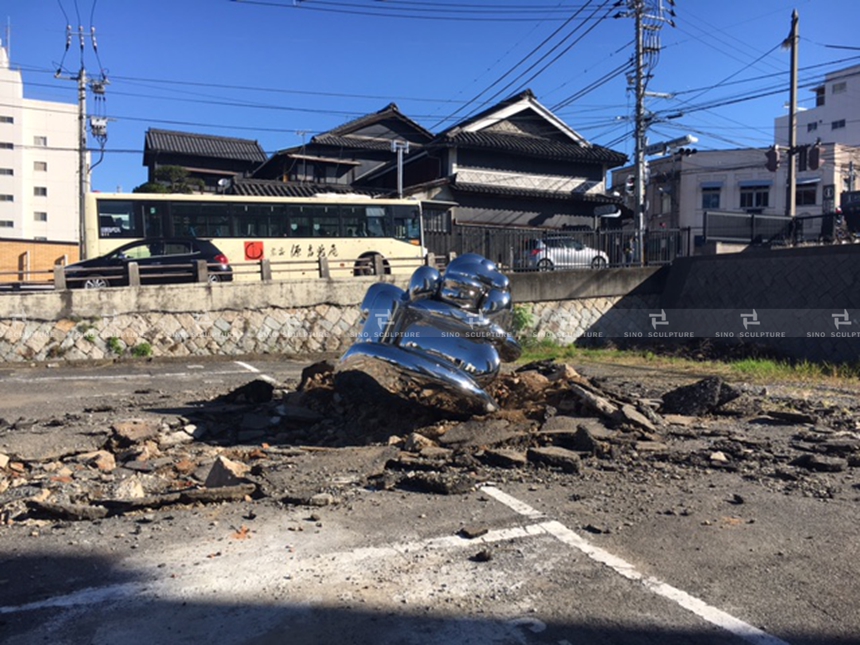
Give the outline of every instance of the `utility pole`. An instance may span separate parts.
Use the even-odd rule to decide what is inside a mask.
[[[635,217],[637,233],[636,253],[639,258],[633,257],[640,265],[644,265],[643,246],[644,242],[645,200],[645,157],[644,152],[647,127],[645,122],[644,97],[644,72],[643,65],[644,53],[643,49],[644,41],[642,26],[642,19],[643,7],[641,2],[637,2],[635,8],[635,30],[636,34],[635,55],[635,117],[634,146],[635,181],[634,188],[635,210]]]
[[[790,47],[791,53],[790,88],[789,129],[787,176],[786,216],[792,219],[792,224],[796,215],[796,174],[797,138],[797,97],[799,18],[798,11],[794,10],[792,16],[791,33],[782,45]]]
[[[99,79],[88,79],[84,55],[87,37],[91,38],[93,51],[98,59],[98,46],[95,27],[91,27],[88,34],[81,25],[75,33],[70,25],[66,25],[66,49],[62,56],[64,61],[72,43],[72,37],[77,36],[80,43],[81,64],[77,74],[63,76],[63,65],[62,61],[53,77],[68,81],[75,81],[78,85],[78,225],[80,229],[80,256],[82,260],[87,258],[87,195],[90,189],[90,172],[93,167],[89,165],[87,145],[87,87],[91,85],[98,98],[104,98],[105,86],[109,83],[103,69]],[[100,143],[102,158],[94,165],[99,165],[104,157],[105,144],[107,140],[107,118],[94,116],[91,125],[93,135]]]
[[[87,117],[87,86],[92,84],[98,94],[103,95],[105,86],[108,82],[103,72],[100,80],[89,79],[85,65],[85,46],[87,36],[91,38],[94,52],[98,53],[94,26],[88,34],[80,25],[77,32],[73,32],[71,26],[67,25],[66,53],[68,52],[73,36],[77,36],[80,44],[80,66],[77,74],[63,76],[62,61],[55,74],[55,78],[77,82],[78,94],[78,194],[80,258],[85,260],[87,255],[86,206],[89,183],[90,167],[88,162]],[[96,126],[99,131],[93,133],[100,142],[103,156],[107,133],[107,118],[99,118]]]
[[[396,153],[397,165],[397,194],[398,198],[401,198],[403,194],[403,158],[404,152],[408,154],[409,150],[409,142],[402,140],[391,140],[391,150]]]
[[[85,260],[87,255],[86,248],[86,200],[89,189],[89,175],[87,155],[86,100],[87,77],[85,68],[82,62],[77,78],[78,84],[78,100],[79,142],[78,157],[79,165],[78,169],[79,183],[79,215],[80,237],[80,258]]]
[[[651,77],[650,70],[656,63],[656,56],[660,49],[659,32],[664,21],[674,27],[674,22],[664,14],[674,17],[674,0],[666,0],[670,8],[664,8],[663,0],[627,0],[628,11],[616,13],[615,17],[633,17],[635,22],[635,31],[634,74],[633,89],[635,96],[634,135],[634,189],[636,233],[636,262],[643,266],[645,262],[644,244],[645,239],[646,181],[646,161],[647,131],[650,119],[646,112],[645,102],[647,83]]]

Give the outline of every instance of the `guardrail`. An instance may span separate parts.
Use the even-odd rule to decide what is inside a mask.
[[[105,279],[110,286],[137,286],[150,283],[202,283],[222,281],[226,272],[217,270],[221,265],[200,260],[193,263],[149,266],[130,261],[125,267],[101,267],[75,268],[76,275],[67,275],[65,265],[59,264],[48,270],[0,272],[0,292],[16,292],[54,289],[59,290],[82,287],[86,281],[98,277]],[[451,258],[430,253],[422,261],[415,257],[400,257],[384,258],[378,255],[371,257],[332,260],[325,256],[307,260],[278,260],[264,259],[259,261],[231,264],[230,281],[270,281],[301,277],[331,279],[365,275],[382,275],[396,273],[410,273],[421,264],[443,268]],[[5,276],[15,276],[15,281],[3,282]]]

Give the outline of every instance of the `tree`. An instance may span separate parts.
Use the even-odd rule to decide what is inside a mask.
[[[203,191],[205,185],[202,179],[189,177],[188,170],[179,166],[168,166],[158,167],[155,172],[155,181],[142,184],[133,189],[133,193],[176,193],[189,194]]]

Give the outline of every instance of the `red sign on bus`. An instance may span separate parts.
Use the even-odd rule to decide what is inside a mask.
[[[244,244],[245,261],[257,261],[263,259],[264,255],[264,247],[262,241],[245,241]]]

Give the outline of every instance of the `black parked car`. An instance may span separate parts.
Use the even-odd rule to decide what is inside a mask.
[[[150,238],[126,244],[105,255],[69,265],[64,269],[68,288],[99,288],[113,286],[124,286],[129,284],[129,264],[134,261],[139,265],[140,284],[161,284],[197,281],[196,260],[206,260],[208,267],[208,279],[210,283],[233,280],[232,270],[227,258],[211,241],[197,238]]]

